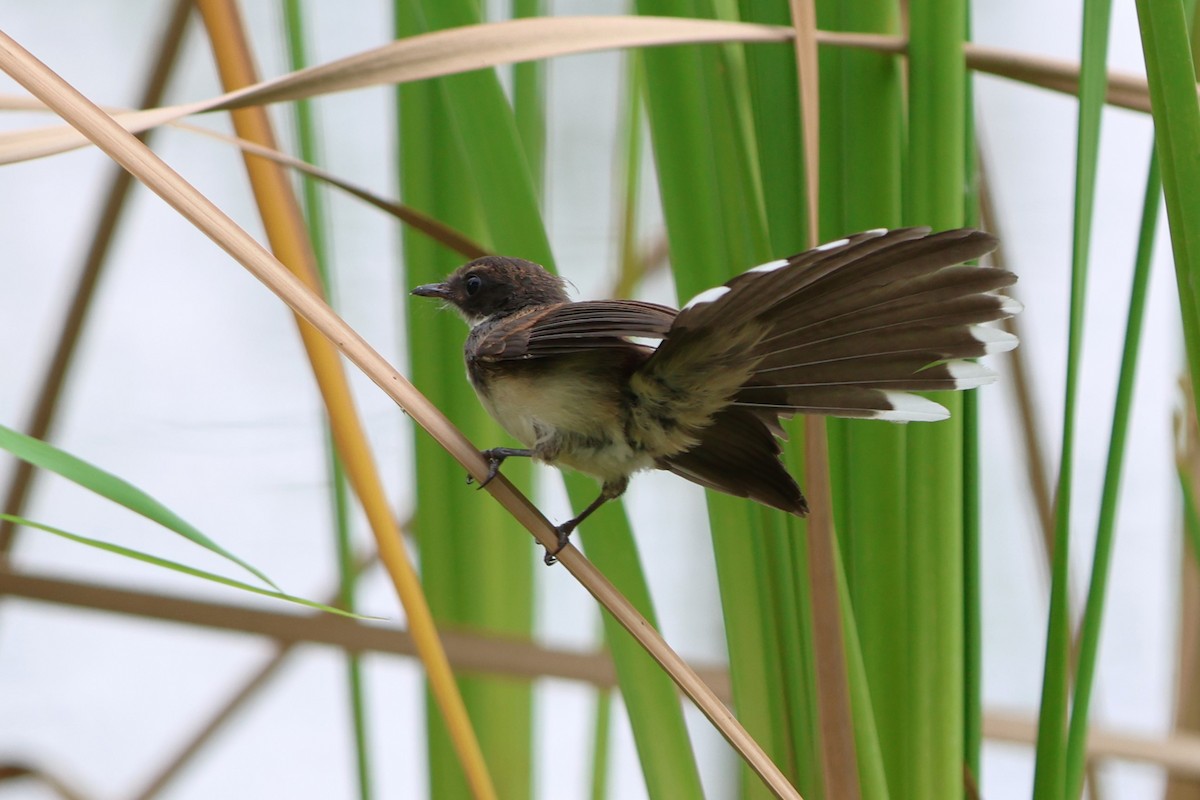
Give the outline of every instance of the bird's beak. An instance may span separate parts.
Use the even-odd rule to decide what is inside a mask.
[[[442,298],[448,298],[449,294],[448,286],[444,283],[437,283],[418,286],[411,290],[411,294],[415,296]]]

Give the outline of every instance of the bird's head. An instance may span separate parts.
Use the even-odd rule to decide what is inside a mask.
[[[472,326],[488,318],[509,315],[526,309],[569,302],[562,279],[552,274],[536,263],[520,259],[496,256],[487,256],[471,262],[457,269],[442,282],[418,286],[410,292],[415,296],[438,298],[457,311]]]

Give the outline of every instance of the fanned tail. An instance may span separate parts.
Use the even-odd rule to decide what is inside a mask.
[[[676,317],[661,346],[636,373],[630,385],[641,403],[649,431],[684,396],[687,410],[671,419],[675,436],[661,442],[659,466],[703,485],[802,515],[807,509],[802,493],[779,461],[780,420],[798,413],[896,421],[937,421],[949,415],[940,404],[910,392],[969,389],[994,381],[994,373],[970,359],[1015,348],[1017,339],[986,324],[1017,314],[1021,305],[999,292],[1016,281],[1016,276],[1003,270],[959,265],[993,250],[997,240],[983,232],[965,229],[930,234],[928,229],[872,230],[749,270],[691,300]]]
[[[994,373],[968,359],[1013,349],[1017,338],[984,324],[1016,314],[1021,305],[998,292],[1016,281],[1012,272],[958,265],[993,250],[997,241],[984,232],[963,229],[930,234],[924,228],[862,233],[792,257],[755,268],[696,298],[679,314],[666,340],[644,370],[653,373],[660,364],[664,375],[690,352],[711,350],[723,331],[740,332],[741,350],[727,359],[743,366],[745,377],[737,391],[722,400],[753,410],[759,418],[800,413],[907,421],[930,421],[947,416],[939,405],[907,392],[974,388],[994,380]],[[709,413],[715,414],[722,402],[715,401]]]

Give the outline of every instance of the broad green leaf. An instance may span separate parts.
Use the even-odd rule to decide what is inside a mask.
[[[963,758],[965,750],[964,463],[963,401],[960,393],[937,393],[932,398],[952,412],[949,420],[933,424],[912,424],[906,430],[907,507],[906,598],[910,626],[906,643],[906,700],[908,707],[902,773],[891,789],[894,797],[931,798],[961,796],[963,788]],[[962,51],[966,24],[966,3],[961,0],[927,0],[910,6],[908,139],[903,222],[941,229],[958,227],[964,222],[965,179],[963,153],[966,130],[966,76]]]

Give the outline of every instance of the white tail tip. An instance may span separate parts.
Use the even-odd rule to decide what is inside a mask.
[[[948,361],[946,366],[951,376],[955,381],[955,389],[961,390],[973,388],[994,382],[997,378],[996,374],[980,364],[970,361]]]
[[[711,303],[730,291],[728,287],[723,285],[704,290],[691,299],[687,304],[683,306],[683,312],[702,304]]]
[[[893,409],[885,411],[880,411],[872,418],[897,422],[904,422],[915,421],[930,422],[948,419],[950,415],[947,409],[939,404],[918,395],[897,391],[886,391],[885,395]]]
[[[1000,329],[979,325],[970,327],[970,333],[973,339],[985,345],[985,355],[1010,351],[1018,346],[1019,341],[1016,336]]]
[[[1006,295],[1002,295],[1002,302],[1001,309],[1005,316],[1014,316],[1020,313],[1024,308],[1023,304],[1015,298]]]

